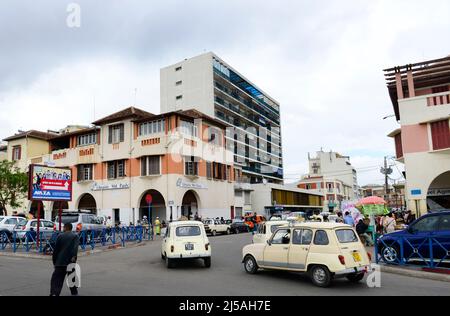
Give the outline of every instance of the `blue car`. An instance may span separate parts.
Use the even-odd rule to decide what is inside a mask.
[[[412,263],[416,262],[432,266],[438,266],[444,263],[450,263],[450,210],[447,210],[425,215],[419,218],[410,224],[407,229],[383,235],[377,241],[378,252],[381,257],[381,261],[391,264],[401,264],[401,250],[403,247],[403,253],[404,263]]]

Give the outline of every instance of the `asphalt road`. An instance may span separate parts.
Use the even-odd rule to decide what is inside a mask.
[[[256,275],[246,274],[241,263],[241,247],[251,241],[251,234],[236,235],[211,237],[212,251],[212,268],[204,269],[202,261],[191,261],[178,264],[176,268],[168,270],[160,258],[160,241],[150,242],[144,246],[122,249],[80,257],[79,262],[82,270],[80,295],[169,295],[182,296],[186,295],[201,296],[213,295],[226,296],[330,295],[450,295],[449,283],[383,273],[381,277],[381,288],[368,288],[365,283],[353,284],[344,279],[336,280],[330,288],[323,289],[313,286],[308,278],[300,274],[276,271],[263,271]],[[0,256],[0,295],[48,295],[52,266],[49,260]],[[68,289],[64,288],[62,295],[69,295]]]

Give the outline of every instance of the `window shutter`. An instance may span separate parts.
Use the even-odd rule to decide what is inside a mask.
[[[109,144],[113,143],[112,142],[112,126],[109,126],[108,141]]]
[[[120,142],[124,142],[124,124],[123,124],[121,125],[120,126]]]
[[[145,176],[146,174],[146,163],[147,157],[141,157],[141,176]]]
[[[18,149],[18,160],[21,160],[21,146],[19,146]]]
[[[447,120],[444,120],[440,121],[431,123],[431,128],[433,147],[434,150],[449,148],[450,146],[450,138],[449,121]]]

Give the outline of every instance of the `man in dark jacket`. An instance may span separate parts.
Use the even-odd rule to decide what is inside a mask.
[[[65,224],[63,233],[58,236],[55,245],[53,252],[53,258],[54,271],[51,280],[51,285],[50,296],[59,296],[66,276],[73,272],[67,269],[70,264],[76,263],[79,244],[79,236],[72,232],[72,224],[68,223]],[[78,295],[78,291],[75,284],[70,290],[72,295]]]
[[[366,246],[373,246],[373,241],[371,237],[367,232],[368,228],[368,224],[362,219],[360,219],[356,226],[356,231],[357,233],[365,243]]]

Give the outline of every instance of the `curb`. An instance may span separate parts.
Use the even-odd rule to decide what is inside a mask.
[[[93,255],[116,250],[121,250],[129,248],[133,248],[142,246],[146,245],[149,241],[141,241],[143,242],[127,245],[129,246],[122,247],[121,244],[110,245],[105,248],[98,249],[81,251],[78,252],[78,258]],[[49,255],[45,255],[39,254],[35,252],[29,253],[22,253],[4,252],[0,251],[0,256],[8,257],[23,258],[27,258],[45,260],[51,260],[53,256]]]
[[[420,278],[432,280],[446,282],[450,282],[450,275],[440,274],[438,273],[428,272],[417,270],[406,268],[402,268],[384,265],[385,264],[380,264],[379,263],[381,272],[391,273],[394,274],[417,278]]]

